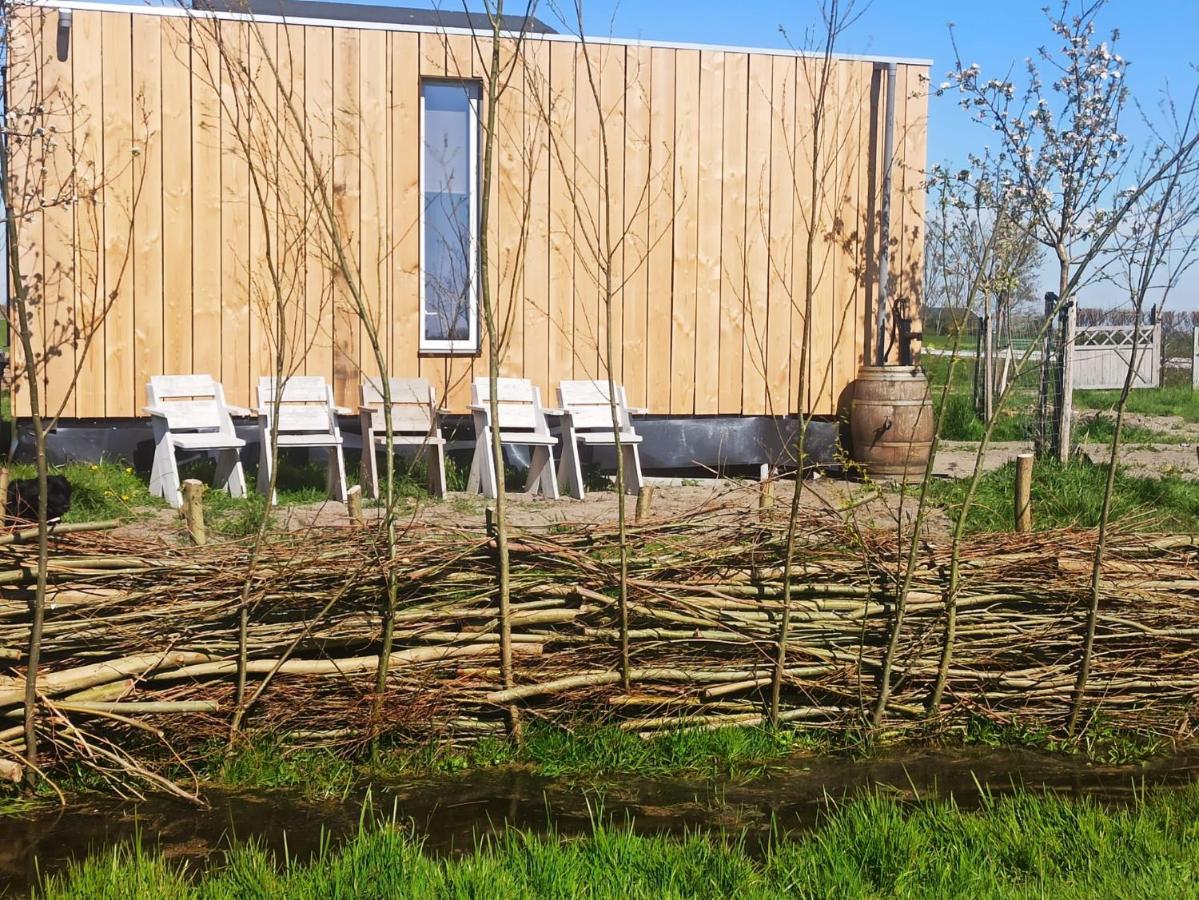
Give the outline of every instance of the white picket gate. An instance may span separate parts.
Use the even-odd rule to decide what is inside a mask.
[[[1110,325],[1078,327],[1074,350],[1074,389],[1119,389],[1123,386],[1134,350],[1134,327],[1130,325],[1111,326]],[[1162,331],[1160,323],[1150,326],[1142,326],[1136,340],[1136,369],[1132,388],[1159,387],[1160,381],[1162,345]]]

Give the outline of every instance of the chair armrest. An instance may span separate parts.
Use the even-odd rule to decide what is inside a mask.
[[[230,415],[240,417],[252,417],[258,414],[257,409],[253,407],[246,407],[227,405],[226,409]]]
[[[334,409],[336,415],[341,416],[349,416],[354,415],[354,411],[352,408],[340,406],[335,406]]]
[[[490,411],[490,406],[485,404],[480,405],[472,404],[467,408],[473,412],[482,412],[486,413]]]
[[[167,412],[161,408],[146,406],[142,408],[144,413],[153,417],[158,417],[167,418]]]
[[[365,415],[373,415],[375,411],[376,411],[374,407],[364,406],[360,406],[358,409],[358,413],[360,416]]]
[[[435,415],[442,416],[448,416],[452,414],[450,410],[446,408],[436,407],[433,411]]]
[[[645,407],[627,407],[627,412],[631,415],[648,415],[650,411]]]

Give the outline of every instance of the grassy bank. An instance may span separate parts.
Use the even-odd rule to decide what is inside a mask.
[[[252,792],[283,791],[313,800],[339,799],[377,786],[415,779],[477,774],[490,770],[519,768],[541,776],[596,785],[618,777],[725,779],[744,781],[805,766],[812,758],[837,756],[857,761],[904,751],[914,743],[871,742],[863,731],[841,732],[790,725],[775,729],[747,726],[668,732],[646,739],[612,726],[584,726],[568,730],[531,722],[521,745],[491,737],[463,747],[443,741],[422,745],[385,747],[377,756],[350,756],[325,749],[297,748],[271,736],[255,736],[230,756],[222,743],[211,747],[192,767],[204,788]],[[947,731],[931,734],[915,745],[936,751],[962,749],[1033,751],[1057,757],[1109,765],[1139,765],[1175,752],[1179,747],[1158,735],[1119,728],[1099,718],[1074,741],[1044,725],[1017,721],[1002,723],[976,716]],[[0,786],[0,815],[17,815],[55,805],[58,796],[45,784],[33,798]],[[72,799],[108,793],[108,785],[84,769],[55,782]],[[181,769],[173,773],[184,779],[188,774]]]
[[[245,790],[282,789],[302,791],[312,796],[339,796],[368,785],[406,778],[474,772],[499,767],[522,767],[542,776],[595,781],[614,776],[673,777],[677,776],[753,778],[771,770],[802,763],[801,756],[842,755],[859,758],[896,749],[892,744],[871,744],[860,731],[842,733],[787,725],[777,729],[750,726],[667,732],[645,739],[613,726],[584,726],[568,730],[533,722],[520,746],[505,739],[487,738],[465,748],[442,741],[417,747],[393,747],[374,758],[349,759],[329,750],[290,749],[282,742],[262,738],[231,757],[224,754],[224,746],[215,747],[198,774],[209,784]],[[1048,727],[1018,722],[999,724],[981,717],[968,719],[960,729],[929,737],[930,746],[1030,750],[1113,765],[1138,764],[1172,751],[1170,743],[1153,735],[1127,731],[1096,719],[1077,740],[1068,740]]]
[[[761,857],[751,857],[736,837],[695,835],[684,839],[636,836],[627,826],[599,826],[586,838],[571,840],[512,832],[461,857],[434,859],[400,828],[384,825],[368,828],[340,848],[329,848],[312,861],[279,861],[252,847],[234,849],[222,865],[199,878],[137,846],[101,853],[43,884],[46,898],[101,898],[368,897],[574,897],[629,898],[696,897],[892,897],[1193,896],[1199,878],[1199,787],[1173,792],[1151,792],[1130,809],[1108,810],[1092,802],[1029,794],[988,801],[979,812],[964,812],[948,801],[908,805],[891,798],[871,795],[834,809],[812,834],[775,841]]]
[[[247,789],[291,789],[335,797],[363,784],[409,777],[477,771],[496,767],[519,766],[548,777],[595,779],[619,775],[666,776],[686,775],[752,777],[800,753],[829,753],[836,749],[826,733],[790,728],[775,730],[752,727],[732,727],[703,731],[667,732],[648,740],[613,726],[585,726],[569,730],[531,723],[521,745],[499,738],[486,738],[464,748],[443,741],[416,747],[396,747],[385,750],[375,759],[352,760],[328,750],[295,750],[278,741],[261,739],[230,758],[217,746],[198,772],[210,784]]]

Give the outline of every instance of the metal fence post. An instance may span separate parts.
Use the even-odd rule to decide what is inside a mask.
[[[1057,413],[1056,444],[1055,449],[1058,460],[1063,464],[1069,463],[1071,450],[1075,344],[1077,331],[1077,305],[1075,299],[1069,299],[1063,308],[1064,320],[1061,337],[1060,386],[1060,405]]]
[[[984,363],[983,370],[983,416],[985,421],[990,422],[993,412],[994,388],[994,319],[989,298],[987,298],[983,322],[984,333],[983,338]]]
[[[1193,329],[1192,371],[1192,389],[1199,389],[1199,325],[1195,325]]]

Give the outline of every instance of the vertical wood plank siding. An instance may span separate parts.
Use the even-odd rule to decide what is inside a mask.
[[[101,191],[40,215],[22,230],[25,254],[45,285],[36,331],[49,401],[69,418],[138,416],[146,380],[153,374],[209,373],[222,380],[231,403],[253,405],[256,380],[273,366],[274,344],[282,334],[291,371],[332,377],[338,403],[355,406],[361,375],[378,373],[369,335],[358,320],[354,287],[337,274],[336,255],[345,253],[393,377],[427,376],[453,411],[464,412],[472,376],[486,375],[486,358],[419,354],[420,78],[484,78],[489,45],[462,35],[209,19],[76,9],[69,59],[58,61],[53,50],[57,10],[33,9],[20,13],[39,55],[41,88],[63,141],[50,162],[51,173],[74,166]],[[503,42],[500,56],[516,65],[498,109],[501,136],[493,176],[490,285],[506,329],[502,373],[533,378],[549,403],[560,380],[616,374],[635,405],[673,415],[835,413],[872,341],[873,267],[881,184],[881,76],[867,60],[835,61],[820,152],[825,197],[812,203],[812,121],[819,61],[782,54],[533,40]],[[895,290],[918,318],[923,260],[923,170],[927,111],[924,66],[899,64],[892,254]],[[602,136],[608,142],[614,260],[613,358],[607,359],[603,289]],[[341,246],[332,245],[318,196],[303,187],[315,181],[326,187]],[[804,302],[808,229],[816,229],[811,317]],[[228,66],[245,66],[259,90],[249,99]],[[280,323],[272,298],[281,289],[295,313]],[[264,157],[270,184],[257,179],[246,155]],[[810,350],[807,371],[799,370],[805,341]],[[18,387],[17,413],[29,407]]]

